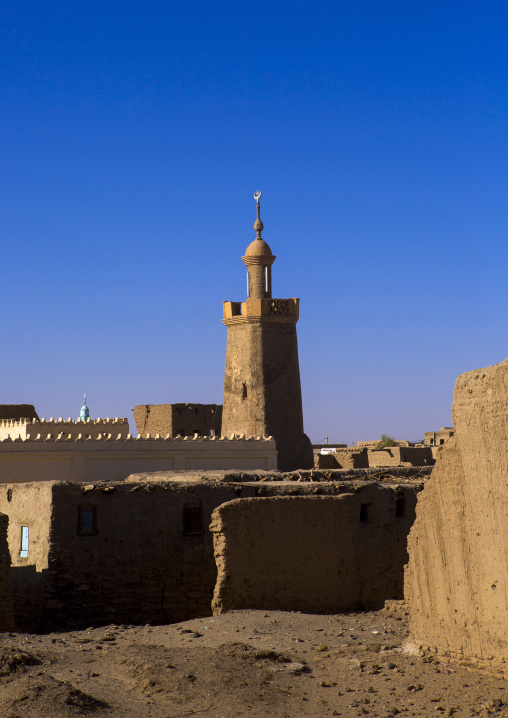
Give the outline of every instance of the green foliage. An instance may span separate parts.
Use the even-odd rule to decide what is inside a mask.
[[[375,447],[375,449],[382,449],[384,448],[396,446],[397,444],[396,440],[392,437],[386,434],[381,434],[381,439]]]

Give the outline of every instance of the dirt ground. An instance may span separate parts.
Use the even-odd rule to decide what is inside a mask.
[[[234,611],[224,615],[165,626],[109,626],[49,635],[0,634],[0,718],[66,718],[72,716],[143,718],[182,718],[188,716],[223,718],[239,716],[280,718],[340,716],[348,717],[431,716],[508,716],[508,685],[502,676],[485,676],[473,670],[436,659],[432,654],[416,657],[403,654],[400,647],[407,634],[407,618],[396,601],[381,611],[322,616],[280,611]]]

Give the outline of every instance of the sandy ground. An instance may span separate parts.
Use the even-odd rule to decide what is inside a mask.
[[[0,718],[65,718],[72,716],[155,718],[266,716],[277,718],[340,716],[348,717],[431,716],[508,716],[508,684],[501,676],[486,676],[467,668],[437,660],[432,654],[416,657],[403,654],[400,647],[407,634],[407,618],[395,602],[381,611],[328,616],[274,611],[236,611],[220,616],[165,626],[109,626],[49,635],[0,634]]]

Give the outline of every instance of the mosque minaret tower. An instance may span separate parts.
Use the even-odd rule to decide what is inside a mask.
[[[278,451],[278,469],[283,471],[312,467],[312,449],[309,440],[304,434],[296,326],[299,316],[299,298],[272,299],[272,266],[276,258],[261,235],[264,227],[260,217],[260,205],[261,191],[254,194],[256,200],[257,216],[254,226],[256,237],[248,246],[242,260],[247,267],[248,277],[248,296],[245,302],[223,302],[223,321],[227,328],[227,341],[222,428],[222,435],[274,436]]]

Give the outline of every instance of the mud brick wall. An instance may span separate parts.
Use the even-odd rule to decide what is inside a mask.
[[[11,563],[10,554],[8,546],[8,524],[9,520],[6,515],[0,513],[0,632],[13,630],[14,626],[13,601],[12,598],[11,577],[10,573],[11,569]]]
[[[434,460],[431,447],[389,447],[380,450],[370,449],[367,451],[368,457],[368,467],[397,466],[419,466],[434,465]]]
[[[48,555],[52,500],[52,482],[39,482],[16,484],[0,484],[0,512],[9,516],[8,533],[8,543],[11,560],[11,579],[14,602],[14,614],[16,627],[30,630],[37,625],[37,617],[45,612],[45,597],[44,590],[48,566]],[[28,556],[21,556],[22,526],[27,526],[29,531]]]
[[[403,598],[403,570],[408,557],[406,547],[407,535],[415,515],[417,489],[413,487],[386,487],[370,484],[357,490],[337,496],[290,496],[232,500],[213,511],[211,529],[213,533],[218,574],[213,601],[213,612],[244,608],[295,610],[314,612],[333,612],[376,605],[387,599]]]
[[[162,436],[194,436],[196,433],[201,436],[209,436],[212,429],[216,436],[221,436],[222,412],[222,405],[210,404],[157,404],[137,405],[134,410],[134,419],[138,433],[143,436],[160,434]]]
[[[332,454],[315,454],[315,468],[322,469],[345,468],[369,468],[367,450],[362,450],[347,448],[345,449],[339,449]]]
[[[211,601],[216,578],[212,537],[208,528],[212,511],[219,504],[231,499],[236,494],[231,487],[176,484],[162,484],[128,485],[116,483],[105,487],[93,488],[68,484],[54,484],[44,622],[46,626],[70,627],[109,623],[173,622],[211,614]],[[95,510],[96,526],[89,534],[79,533],[79,512],[83,509]],[[189,509],[198,511],[186,527],[184,515]]]
[[[423,645],[490,667],[497,664],[504,669],[508,650],[508,561],[508,498],[507,487],[508,465],[508,359],[500,364],[460,375],[455,386],[452,415],[455,434],[439,449],[435,467],[418,503],[417,517],[409,538],[410,559],[406,574],[407,594],[411,618],[411,645]]]
[[[8,419],[13,420],[19,420],[23,418],[32,419],[38,419],[38,416],[34,406],[29,404],[12,405],[4,404],[0,404],[0,420]]]

